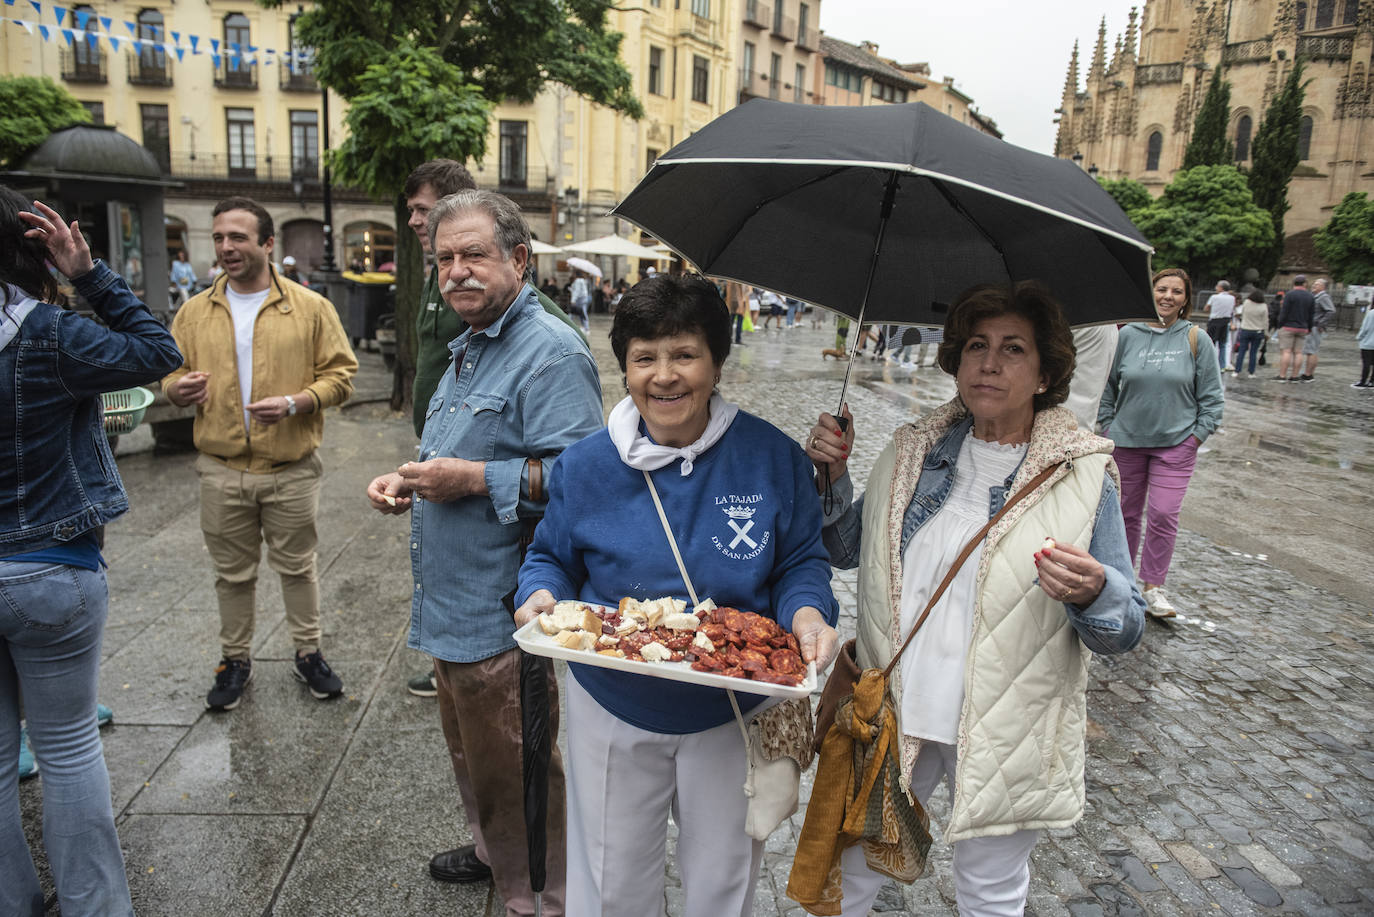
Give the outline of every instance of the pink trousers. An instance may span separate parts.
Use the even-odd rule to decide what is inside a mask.
[[[1179,512],[1195,465],[1198,445],[1197,440],[1190,436],[1177,446],[1162,448],[1134,448],[1117,446],[1113,454],[1121,479],[1121,502],[1129,551],[1134,563],[1140,548],[1139,575],[1142,582],[1157,585],[1165,583],[1173,554],[1178,527]],[[1141,550],[1142,516],[1144,523],[1144,542]]]

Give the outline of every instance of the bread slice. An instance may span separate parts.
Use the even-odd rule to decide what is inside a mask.
[[[583,631],[563,631],[553,637],[556,643],[566,648],[585,651],[593,649],[597,641],[597,635]]]
[[[701,619],[696,615],[683,612],[677,612],[663,616],[661,625],[673,630],[695,630],[701,625]]]
[[[661,644],[655,641],[647,644],[641,649],[640,654],[646,662],[659,662],[671,660],[671,651]]]

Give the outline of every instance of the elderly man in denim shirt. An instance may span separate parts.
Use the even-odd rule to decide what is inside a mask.
[[[470,327],[449,345],[455,359],[427,406],[419,460],[373,480],[367,490],[374,509],[390,514],[412,511],[411,557],[414,580],[409,645],[434,657],[442,726],[475,844],[436,854],[429,865],[433,878],[454,882],[494,880],[510,915],[533,914],[522,803],[518,664],[513,621],[502,600],[515,589],[522,534],[544,511],[542,481],[563,448],[601,428],[603,419],[597,370],[585,343],[569,327],[548,315],[524,279],[529,260],[529,233],[517,206],[497,193],[467,190],[442,198],[430,213],[429,228],[445,301]],[[547,879],[543,900],[545,914],[561,914],[564,883],[564,781],[561,760],[555,749],[550,770]],[[550,704],[557,729],[557,695]]]

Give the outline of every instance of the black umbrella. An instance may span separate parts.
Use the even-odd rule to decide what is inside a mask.
[[[860,107],[810,106],[755,99],[724,114],[665,154],[612,213],[635,223],[693,263],[703,273],[768,288],[868,322],[943,326],[948,306],[960,292],[977,283],[1040,279],[1064,305],[1072,325],[1113,323],[1154,317],[1150,288],[1150,246],[1107,193],[1074,163],[1021,149],[959,123],[922,103]]]
[[[553,740],[550,729],[550,698],[547,659],[529,654],[520,650],[520,693],[522,717],[522,764],[524,811],[529,857],[530,887],[535,894],[536,914],[542,913],[542,893],[546,879],[548,780]]]

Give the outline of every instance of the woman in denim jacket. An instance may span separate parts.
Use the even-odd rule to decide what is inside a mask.
[[[132,915],[133,911],[110,803],[110,788],[96,722],[96,688],[108,592],[95,530],[127,510],[127,500],[103,431],[100,393],[159,379],[182,362],[172,337],[111,269],[92,258],[75,222],[68,227],[54,210],[0,187],[0,373],[7,403],[0,415],[0,645],[0,915],[43,915],[44,900],[21,825],[17,791],[21,693],[32,742],[44,779],[44,839],[63,914]],[[106,324],[98,324],[43,301],[56,297],[55,282],[44,264],[45,256],[68,278]]]

